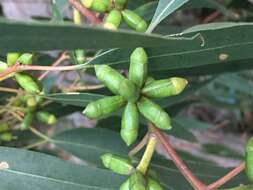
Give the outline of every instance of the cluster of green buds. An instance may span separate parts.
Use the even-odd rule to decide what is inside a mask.
[[[129,178],[121,185],[120,190],[161,190],[163,189],[159,183],[157,174],[154,171],[150,170],[145,174],[143,174],[135,168],[133,164],[129,158],[124,158],[117,155],[113,155],[113,154],[108,153],[101,156],[102,161],[105,167],[118,174],[125,175],[129,176]]]
[[[168,130],[171,129],[171,123],[169,115],[157,104],[150,100],[150,98],[163,98],[181,93],[187,84],[187,80],[183,78],[173,77],[168,79],[158,80],[154,80],[153,78],[147,77],[148,59],[146,52],[143,48],[136,48],[132,53],[130,59],[130,65],[128,79],[115,70],[107,65],[95,65],[95,72],[97,77],[108,89],[116,95],[114,96],[109,96],[90,103],[88,104],[83,112],[88,118],[94,119],[98,119],[106,117],[112,113],[125,106],[122,117],[121,136],[122,138],[129,147],[138,137],[139,119],[139,113],[141,113],[147,120],[151,122],[157,127],[164,130]]]
[[[44,93],[41,86],[40,82],[30,74],[23,72],[17,72],[8,77],[13,77],[19,85],[24,91],[25,93],[18,94],[17,98],[14,98],[14,101],[12,102],[13,106],[19,107],[24,109],[25,114],[20,128],[23,130],[29,128],[33,120],[34,116],[40,121],[44,123],[49,124],[51,125],[56,123],[56,119],[54,115],[47,112],[42,111],[38,111],[43,99],[42,96]],[[6,69],[1,69],[0,72],[5,70],[9,67],[12,66],[17,63],[25,65],[31,65],[33,61],[33,54],[27,53],[19,54],[21,53],[8,53],[7,56],[7,63],[3,62],[0,62],[0,68],[4,68]]]
[[[10,131],[10,126],[6,123],[1,123],[0,126],[0,143],[1,141],[8,142],[10,141],[14,138],[11,132]]]
[[[125,9],[126,5],[126,0],[81,0],[82,3],[85,7],[97,12],[102,13],[108,13],[104,20],[104,27],[110,29],[114,30],[118,29],[122,21],[123,19],[127,25],[131,28],[139,32],[145,32],[148,26],[146,21],[133,11],[131,10]]]

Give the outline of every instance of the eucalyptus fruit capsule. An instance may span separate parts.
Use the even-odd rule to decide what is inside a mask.
[[[30,93],[39,93],[41,90],[40,86],[37,80],[35,79],[30,75],[26,73],[16,73],[15,76],[15,78],[19,85],[26,91]]]
[[[10,128],[10,126],[6,123],[1,123],[0,126],[0,132],[4,132],[9,130]]]
[[[108,153],[101,156],[102,161],[105,167],[111,170],[116,173],[124,175],[127,175],[131,173],[134,169],[134,167],[132,165],[130,160],[125,158],[123,158],[117,155],[113,155],[113,154]]]
[[[172,128],[171,125],[171,121],[169,115],[158,105],[154,103],[150,100],[148,98],[142,97],[138,103],[137,102],[138,108],[139,110],[142,115],[151,122],[157,127],[161,129],[168,130]]]
[[[188,83],[187,80],[183,78],[173,77],[174,78],[159,80],[153,81],[146,85],[142,90],[142,95],[143,93],[146,97],[155,98],[162,98],[170,96],[177,95],[182,92]]]
[[[121,12],[115,9],[111,11],[108,15],[105,20],[104,25],[105,28],[114,30],[118,29],[119,26],[122,20],[122,17]]]
[[[30,112],[27,112],[22,122],[20,127],[22,131],[23,130],[29,129],[32,123],[34,115],[34,113],[29,111]]]
[[[7,62],[8,66],[12,66],[13,65],[17,62],[18,59],[21,54],[16,52],[10,52],[12,53],[8,53],[7,56]]]
[[[57,121],[56,117],[54,115],[44,111],[40,111],[36,113],[36,117],[39,121],[49,125],[54,125]]]
[[[146,190],[146,186],[147,184],[146,180],[142,174],[138,171],[135,172],[130,176],[129,181],[129,189],[132,190]]]
[[[141,88],[144,84],[146,80],[147,76],[147,69],[148,57],[144,49],[140,47],[134,50],[130,57],[130,62],[129,75],[129,79],[133,82],[139,87]]]
[[[163,190],[163,189],[159,183],[153,179],[152,178],[148,178],[147,186],[147,190]]]
[[[123,9],[126,3],[126,0],[114,0],[115,7],[118,9]]]
[[[130,10],[129,10],[125,9],[127,10],[122,11],[122,14],[125,21],[129,26],[139,32],[145,32],[147,28],[147,22],[134,12]]]
[[[96,75],[98,79],[114,93],[117,94],[119,94],[129,101],[136,101],[139,97],[139,90],[131,81],[127,79],[123,76],[117,71],[106,65],[96,65],[95,68]]]
[[[5,71],[8,67],[8,65],[4,62],[0,61],[0,72]]]
[[[0,140],[3,141],[9,142],[13,139],[13,135],[11,133],[7,132],[0,134]]]
[[[130,188],[129,185],[130,187],[129,183],[130,185],[129,180],[128,178],[120,187],[120,190],[130,190]]]
[[[114,96],[110,97],[106,97],[90,103],[88,104],[83,112],[88,118],[92,119],[96,119],[108,116],[111,113],[117,110],[122,107],[125,103],[125,101],[123,97],[121,96]]]
[[[110,4],[111,4],[110,0],[81,0],[82,4],[87,8],[91,8],[90,9],[98,12],[103,13],[107,12],[109,10],[111,6]]]
[[[26,65],[31,65],[32,63],[33,58],[33,54],[27,53],[25,53],[21,55],[17,60],[19,62]]]
[[[251,138],[248,142],[246,146],[246,162],[245,160],[246,164],[246,173],[250,181],[253,182],[253,138]]]
[[[138,136],[139,120],[139,116],[137,107],[135,103],[128,102],[126,106],[122,116],[121,129],[120,133],[122,138],[127,145],[130,146],[136,140]]]

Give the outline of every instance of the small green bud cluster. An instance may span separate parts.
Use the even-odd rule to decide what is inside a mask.
[[[179,94],[183,91],[187,84],[187,80],[182,78],[174,77],[168,79],[156,80],[147,76],[148,64],[148,57],[144,49],[139,47],[134,50],[130,58],[130,65],[128,78],[125,77],[117,71],[107,65],[95,65],[95,72],[97,77],[109,90],[115,94],[115,96],[109,96],[90,103],[88,104],[83,112],[88,118],[94,119],[98,119],[106,117],[112,113],[125,106],[122,116],[121,129],[120,133],[122,138],[128,146],[135,142],[138,136],[139,120],[139,114],[141,114],[158,128],[165,130],[171,129],[171,123],[169,115],[157,104],[150,100],[150,98],[163,98]]]
[[[39,81],[31,75],[27,73],[23,72],[18,72],[13,75],[15,80],[19,85],[25,92],[25,95],[24,93],[20,94],[18,94],[17,98],[12,102],[13,106],[15,106],[19,107],[23,109],[25,113],[23,120],[20,126],[22,130],[28,129],[31,125],[34,118],[35,115],[37,119],[37,120],[49,125],[52,125],[56,123],[56,118],[54,115],[47,112],[42,111],[38,111],[38,108],[40,108],[42,101],[42,96],[44,93],[42,89],[42,87]],[[24,54],[14,52],[12,53],[8,53],[7,56],[7,63],[3,62],[0,62],[0,72],[5,70],[9,67],[14,65],[17,63],[27,65],[31,65],[32,63],[33,58],[33,54],[27,53],[22,53]],[[9,135],[5,135],[5,138],[8,139],[7,136]]]
[[[148,171],[146,175],[144,175],[136,169],[129,158],[124,158],[120,156],[108,153],[101,156],[102,161],[105,167],[111,170],[116,173],[123,175],[127,175],[130,177],[121,185],[120,190],[161,190],[163,189],[160,184],[159,184],[157,175],[154,171],[150,170]]]
[[[147,22],[132,10],[124,9],[126,6],[127,1],[125,0],[81,0],[82,3],[85,7],[97,12],[102,13],[108,13],[104,20],[104,27],[108,29],[114,30],[118,29],[122,21],[123,19],[129,27],[139,32],[145,32],[147,28]]]

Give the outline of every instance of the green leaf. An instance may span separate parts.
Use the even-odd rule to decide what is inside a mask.
[[[159,0],[159,4],[158,5],[154,16],[148,29],[147,28],[147,33],[151,33],[153,30],[162,20],[175,11],[183,5],[189,1],[190,0]]]
[[[219,189],[222,190],[252,190],[253,189],[253,185],[241,185],[239,186],[234,188],[226,189]]]
[[[30,190],[34,189],[39,190],[51,189],[58,190],[116,190],[120,185],[123,182],[124,178],[118,175],[116,175],[107,170],[103,170],[80,165],[76,165],[69,162],[63,161],[55,157],[49,156],[44,154],[18,149],[1,147],[0,150],[1,158],[1,162],[7,162],[10,168],[0,170],[1,185],[1,189],[6,190]],[[110,182],[113,180],[113,183]]]
[[[64,132],[53,138],[52,143],[54,143],[58,146],[78,157],[85,160],[98,165],[101,166],[101,162],[98,157],[105,152],[109,152],[123,156],[127,156],[127,151],[126,147],[121,139],[119,134],[115,132],[102,129],[86,129],[73,129],[72,131],[68,131]],[[158,174],[162,184],[165,189],[188,190],[192,189],[189,184],[180,173],[172,162],[159,157],[155,156],[151,163],[151,168],[155,170]],[[206,164],[202,162],[185,161],[190,168],[193,172],[194,175],[198,177],[205,182],[210,183],[216,180],[220,177],[224,175],[229,170],[222,168],[218,167],[212,164]],[[236,184],[245,182],[247,178],[243,175],[239,175],[232,180],[227,186],[228,187]],[[137,164],[139,159],[137,157],[134,162]],[[61,143],[57,143],[58,140]]]
[[[200,33],[205,42],[203,47],[193,46],[189,43],[180,44],[158,48],[146,48],[149,59],[149,73],[154,75],[165,76],[201,75],[206,74],[211,74],[223,72],[243,70],[253,68],[253,54],[249,51],[253,49],[253,36],[249,34],[253,32],[253,23],[213,23],[211,24],[199,25],[189,29],[184,32],[184,35],[193,36]],[[102,53],[90,61],[90,64],[102,64],[106,63],[114,68],[123,69],[128,69],[129,57],[133,49],[113,49]]]
[[[180,116],[178,116],[174,118],[175,121],[180,124],[186,127],[187,128],[205,129],[209,129],[214,127],[213,125],[197,120],[193,118],[191,118]]]
[[[65,24],[42,22],[32,22],[28,23],[5,21],[0,21],[0,51],[27,51],[50,50],[69,50],[87,48],[95,49],[98,48],[131,47],[144,46],[142,47],[163,46],[170,44],[176,46],[186,42],[194,46],[200,46],[200,39],[181,39],[170,37],[165,37],[158,35],[151,35],[124,30],[113,31],[104,29],[99,27],[85,26],[78,26],[71,24]]]
[[[84,107],[90,102],[104,97],[105,96],[100,94],[86,93],[81,93],[75,92],[73,93],[59,93],[46,95],[45,98],[53,101],[60,102],[60,103],[70,105]]]
[[[69,130],[57,135],[52,138],[52,143],[76,156],[77,156],[89,162],[99,165],[101,164],[100,156],[106,153],[113,153],[123,155],[127,155],[128,150],[124,143],[121,139],[119,134],[109,130],[99,129],[92,129],[78,128],[80,129]]]

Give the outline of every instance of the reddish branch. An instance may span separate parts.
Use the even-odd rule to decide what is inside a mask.
[[[243,161],[240,165],[231,171],[226,175],[215,182],[209,185],[208,184],[208,189],[210,190],[214,190],[220,187],[226,183],[234,177],[240,173],[245,169],[245,164]]]
[[[205,18],[204,19],[202,22],[203,23],[209,23],[213,21],[218,17],[220,16],[220,12],[216,11],[214,12]]]
[[[150,127],[153,132],[157,137],[161,143],[166,152],[170,157],[175,164],[176,166],[182,174],[192,186],[195,190],[208,190],[208,187],[204,184],[197,178],[193,175],[189,168],[185,165],[181,158],[179,157],[174,149],[169,142],[169,139],[162,134],[159,129],[158,129],[151,124],[150,123]]]
[[[86,8],[81,4],[79,0],[69,0],[69,3],[74,7],[84,16],[92,23],[95,24],[100,24],[101,22],[102,21],[98,18],[97,18],[95,14],[90,11],[90,10]]]

